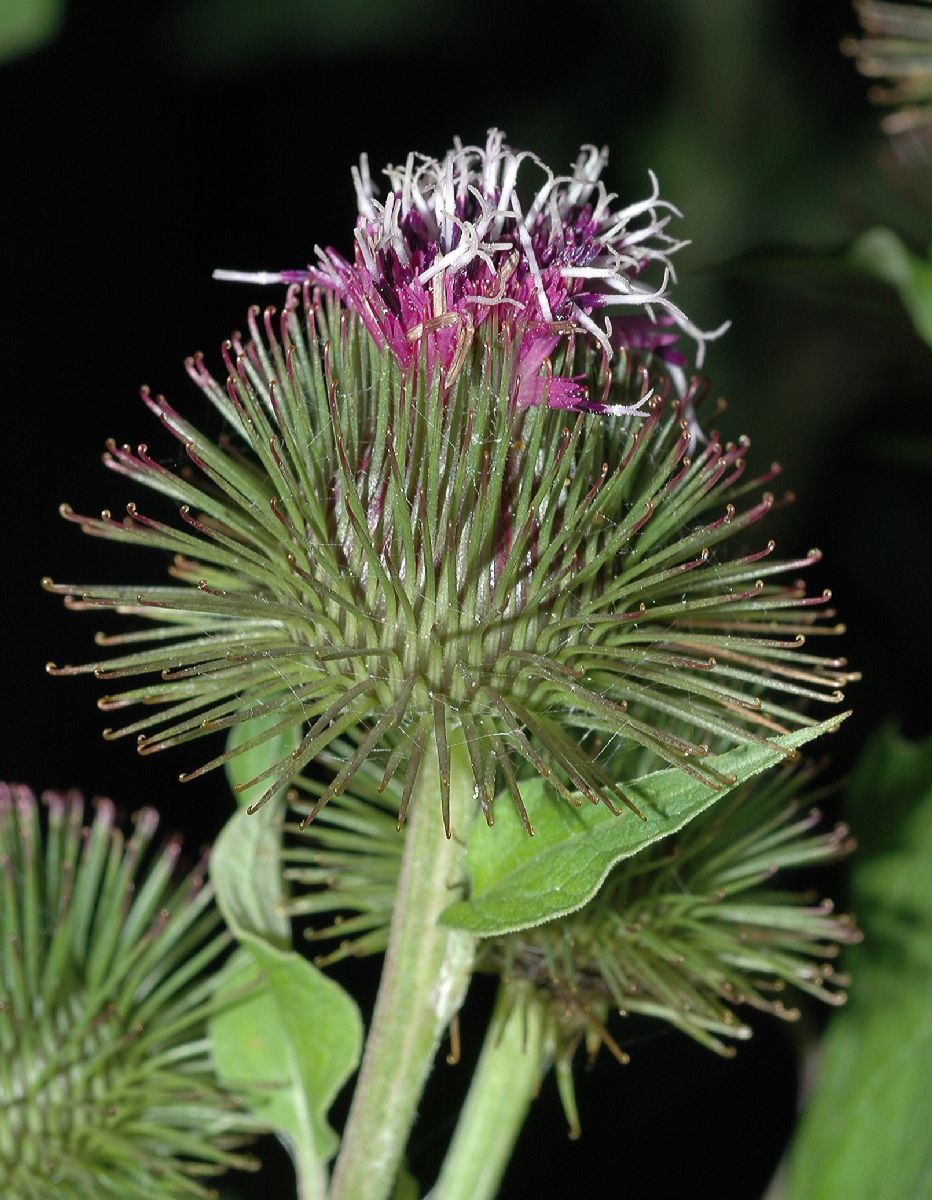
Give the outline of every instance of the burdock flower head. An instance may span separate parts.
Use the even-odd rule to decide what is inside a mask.
[[[141,1200],[154,1195],[205,1199],[216,1194],[203,1179],[231,1167],[257,1166],[234,1149],[257,1124],[217,1082],[206,1036],[207,1017],[217,1009],[214,997],[218,959],[231,944],[200,866],[183,881],[173,880],[181,849],[177,839],[151,853],[159,817],[149,808],[137,813],[133,833],[124,840],[110,800],[98,800],[91,815],[77,793],[46,793],[41,808],[28,788],[0,783],[0,1192],[6,1200]]]
[[[799,701],[840,703],[846,664],[803,648],[808,638],[836,631],[826,593],[809,596],[796,573],[819,560],[817,550],[786,561],[755,530],[775,503],[766,486],[780,468],[746,479],[747,441],[724,442],[714,430],[698,441],[694,417],[704,388],[669,376],[672,332],[698,333],[669,297],[669,208],[656,197],[620,208],[597,179],[605,156],[587,149],[568,178],[547,172],[537,193],[521,201],[515,183],[522,162],[493,132],[484,151],[459,146],[441,162],[410,158],[403,170],[390,169],[384,202],[361,171],[354,262],[330,250],[290,280],[282,309],[249,310],[247,339],[235,333],[222,349],[224,376],[214,379],[198,354],[187,363],[189,373],[229,427],[218,443],[148,390],[144,402],[183,448],[189,464],[175,472],[147,448],[108,443],[106,466],[180,505],[180,527],[128,505],[125,517],[64,515],[90,535],[173,553],[169,586],[45,584],[74,608],[114,610],[134,619],[131,631],[97,636],[116,655],[53,673],[93,672],[112,686],[100,706],[115,713],[142,703],[144,713],[104,735],[135,735],[144,754],[263,716],[259,732],[182,777],[190,779],[297,724],[300,743],[259,775],[269,798],[344,733],[355,746],[314,809],[342,791],[368,757],[379,754],[383,789],[400,772],[403,820],[429,748],[448,834],[451,759],[474,778],[474,797],[489,821],[499,780],[522,812],[521,773],[541,774],[562,796],[630,808],[619,773],[604,766],[605,744],[674,765],[716,791],[730,782],[709,762],[715,752],[814,723]],[[621,307],[622,321],[599,325],[600,316]],[[149,676],[124,691],[123,679]]]

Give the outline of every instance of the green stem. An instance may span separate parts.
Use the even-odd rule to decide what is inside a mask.
[[[474,963],[475,938],[437,924],[440,913],[456,897],[452,890],[463,880],[466,841],[477,806],[473,794],[473,779],[464,745],[450,745],[450,803],[452,839],[445,838],[440,811],[440,777],[436,745],[427,744],[406,827],[401,869],[382,977],[362,1063],[332,1180],[330,1200],[385,1200],[391,1193],[417,1107],[443,1033],[463,1001]]]
[[[290,1145],[296,1177],[297,1200],[325,1200],[327,1185],[327,1174],[325,1165],[313,1150],[313,1144],[306,1141],[301,1145],[294,1141]]]
[[[492,1200],[497,1195],[501,1180],[543,1073],[554,1051],[542,1006],[533,1002],[515,1005],[502,984],[484,1044],[456,1130],[437,1183],[428,1200]]]

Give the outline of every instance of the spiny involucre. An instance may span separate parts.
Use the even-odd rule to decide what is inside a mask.
[[[746,445],[699,433],[696,412],[705,388],[685,379],[672,340],[677,328],[704,339],[669,297],[671,240],[664,230],[671,209],[656,197],[617,210],[598,178],[605,156],[586,148],[570,177],[549,173],[533,199],[520,202],[516,181],[523,160],[493,132],[485,149],[456,147],[442,162],[409,158],[404,170],[388,169],[390,192],[381,203],[365,171],[356,175],[359,206],[354,263],[328,249],[305,271],[273,276],[289,283],[282,311],[250,309],[248,340],[235,335],[222,347],[225,379],[216,381],[197,354],[187,370],[229,427],[218,443],[162,399],[143,392],[146,404],[183,446],[190,465],[173,472],[146,448],[108,444],[107,466],[179,504],[182,528],[144,514],[131,502],[123,519],[62,513],[92,535],[172,552],[174,585],[117,587],[45,582],[75,609],[109,608],[138,619],[132,632],[97,637],[117,655],[53,673],[93,672],[109,682],[148,673],[153,679],[99,701],[108,712],[144,703],[148,712],[105,736],[135,735],[144,754],[261,716],[273,718],[239,752],[300,722],[304,733],[296,750],[261,773],[270,797],[347,730],[362,730],[356,749],[318,803],[341,791],[369,755],[381,755],[383,787],[400,772],[402,820],[427,746],[436,743],[448,835],[450,744],[466,742],[478,802],[488,819],[500,779],[522,812],[519,763],[548,778],[557,792],[621,808],[629,803],[623,786],[598,758],[605,741],[646,749],[717,789],[725,782],[707,761],[712,752],[814,722],[798,708],[801,698],[837,704],[849,679],[844,660],[804,651],[806,638],[835,631],[825,592],[809,597],[794,573],[819,560],[818,551],[784,561],[748,532],[774,505],[766,486],[779,469],[745,480]],[[619,304],[625,317],[600,327],[595,317]],[[191,779],[227,760],[228,751],[181,777]],[[642,278],[655,264],[663,277],[650,285]]]

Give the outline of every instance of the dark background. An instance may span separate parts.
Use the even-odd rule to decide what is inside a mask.
[[[838,775],[846,772],[869,729],[891,714],[916,736],[928,730],[928,358],[892,290],[842,266],[854,236],[877,223],[892,226],[921,249],[929,240],[929,215],[895,170],[862,81],[837,47],[856,22],[845,0],[605,0],[555,10],[497,3],[274,0],[140,0],[121,5],[72,2],[53,41],[0,65],[3,182],[0,206],[3,597],[2,776],[111,796],[128,809],[153,802],[194,847],[215,835],[232,803],[219,775],[182,787],[177,773],[201,761],[197,746],[140,761],[129,743],[102,744],[94,681],[48,679],[44,661],[79,662],[91,655],[95,618],[69,615],[38,587],[41,575],[72,581],[155,581],[159,567],[150,557],[84,538],[55,515],[61,500],[89,513],[138,498],[99,464],[104,438],[147,443],[169,463],[179,452],[137,399],[144,382],[211,426],[181,360],[199,348],[216,364],[219,344],[255,299],[277,301],[277,293],[211,281],[212,268],[300,268],[320,241],[348,251],[355,206],[348,168],[365,149],[374,170],[414,149],[441,155],[455,133],[478,142],[493,123],[557,168],[568,166],[582,140],[611,145],[608,185],[626,199],[645,194],[648,166],[683,212],[680,301],[703,328],[732,317],[732,332],[711,347],[705,369],[731,404],[722,427],[753,436],[752,465],[780,460],[798,501],[777,513],[771,529],[786,552],[823,547],[812,588],[830,585],[850,630],[844,650],[866,676],[851,694],[857,713],[832,743]],[[623,1071],[606,1057],[578,1081],[583,1140],[571,1143],[549,1078],[505,1183],[504,1198],[580,1194],[748,1200],[761,1195],[793,1125],[797,1083],[788,1030],[757,1019],[757,1036],[725,1063],[675,1033],[625,1025],[614,1030],[634,1061]],[[465,1066],[438,1068],[412,1146],[412,1169],[426,1182],[443,1154],[491,996],[482,985],[464,1016]],[[262,1180],[230,1180],[230,1196],[288,1196],[287,1160],[271,1143]],[[370,993],[376,977],[366,963],[343,970],[343,981]]]

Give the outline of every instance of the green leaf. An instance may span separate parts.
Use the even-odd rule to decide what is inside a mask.
[[[223,1010],[211,1020],[209,1029],[216,1068],[225,1085],[237,1091],[254,1113],[285,1138],[300,1172],[303,1160],[307,1171],[331,1157],[339,1143],[325,1116],[335,1096],[359,1061],[363,1030],[357,1007],[345,991],[297,953],[282,950],[249,933],[243,933],[241,950],[232,959],[217,992]]]
[[[252,815],[245,808],[264,792],[264,784],[238,794],[241,806],[223,829],[211,854],[211,877],[216,889],[218,902],[227,924],[240,941],[244,931],[260,936],[282,949],[290,948],[290,923],[285,914],[280,849],[284,802],[282,795],[275,797]],[[290,752],[299,741],[301,729],[296,728],[264,742],[228,761],[226,770],[231,789],[246,783],[272,763]],[[268,718],[261,718],[233,727],[227,743],[228,750],[233,750],[255,736],[270,723]]]
[[[300,743],[302,730],[297,722],[294,727],[262,741],[249,749],[240,751],[225,764],[227,779],[240,807],[245,808],[257,802],[264,793],[268,785],[266,780],[249,788],[245,786],[273,764],[292,752]],[[267,729],[272,728],[281,718],[276,714],[269,716],[259,717],[234,725],[229,732],[226,746],[227,752],[234,752]]]
[[[278,795],[252,815],[241,807],[225,825],[212,853],[210,871],[221,913],[240,945],[217,991],[222,1009],[210,1022],[209,1033],[216,1070],[228,1087],[235,1088],[258,1117],[272,1126],[287,1142],[297,1169],[302,1200],[324,1197],[326,1186],[325,1162],[336,1151],[338,1140],[324,1118],[334,1097],[359,1062],[363,1026],[353,998],[290,947],[290,924],[284,911],[280,848],[284,801]],[[232,759],[227,768],[231,785],[247,781],[292,750],[301,732],[297,729],[284,736],[270,739]],[[228,744],[231,749],[261,732],[261,722],[248,722],[234,729]],[[247,791],[243,803],[252,802]]]
[[[218,904],[228,926],[241,942],[244,932],[255,935],[282,949],[289,950],[291,943],[290,923],[285,911],[280,859],[281,818],[277,805],[272,802],[251,816],[241,809],[228,820],[211,853],[210,874],[216,890]]]
[[[898,236],[889,229],[879,227],[867,231],[857,239],[850,252],[850,261],[857,267],[886,282],[896,289],[913,322],[917,333],[932,346],[932,258],[924,259],[910,251]]]
[[[853,978],[848,1006],[833,1019],[824,1042],[822,1072],[791,1150],[786,1193],[787,1200],[912,1200],[932,1196],[932,1088],[932,882],[932,738],[919,745],[908,743],[892,728],[879,731],[865,749],[850,788],[850,816],[860,847],[853,861],[852,900],[866,937],[846,958]]]
[[[781,752],[752,744],[734,749],[709,760],[716,770],[734,777],[734,783],[716,792],[675,768],[654,773],[626,785],[625,792],[646,816],[643,821],[627,811],[616,817],[604,807],[587,804],[577,810],[558,800],[541,779],[522,783],[522,794],[536,832],[529,839],[513,807],[502,796],[493,830],[480,821],[475,824],[467,853],[467,869],[473,890],[469,899],[449,906],[441,916],[442,922],[483,937],[496,936],[545,923],[579,909],[596,893],[614,864],[677,830],[739,784],[781,761]],[[771,740],[780,747],[793,750],[837,726],[847,713]]]

